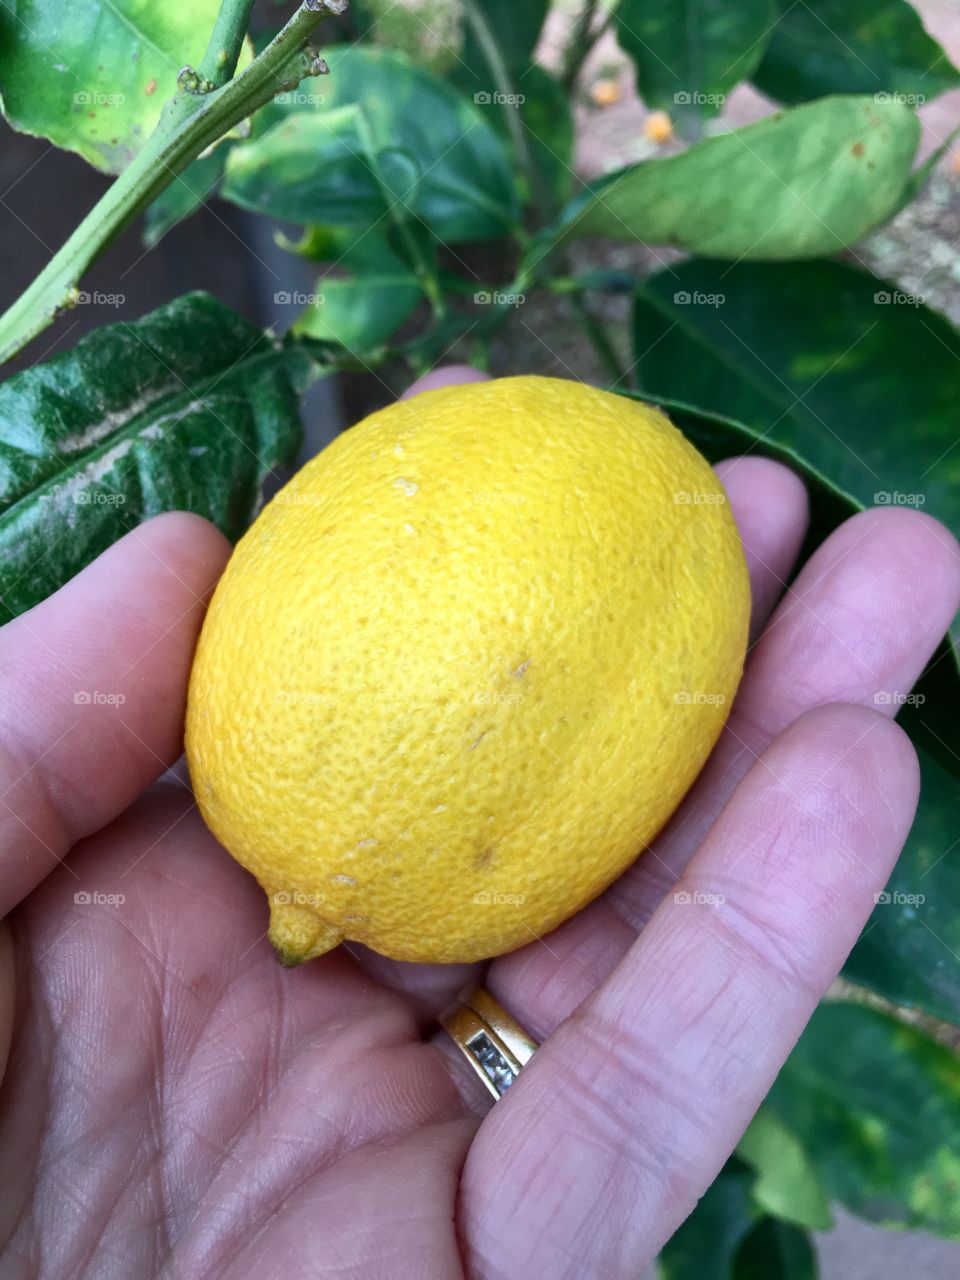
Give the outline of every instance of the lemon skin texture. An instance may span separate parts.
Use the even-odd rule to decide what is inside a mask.
[[[198,646],[189,689],[187,752],[198,805],[222,845],[259,880],[270,901],[270,937],[284,963],[298,964],[350,938],[398,960],[460,962],[495,956],[541,937],[594,898],[632,862],[670,816],[704,763],[722,727],[742,670],[749,616],[749,586],[741,543],[719,480],[702,456],[652,407],[564,379],[520,377],[432,390],[369,416],[310,462],[266,507],[238,545],[212,600]]]

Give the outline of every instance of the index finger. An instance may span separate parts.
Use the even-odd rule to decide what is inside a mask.
[[[209,596],[229,553],[228,543],[212,525],[196,516],[176,513],[160,516],[129,533],[50,598],[0,629],[0,914],[6,914],[62,860],[75,842],[107,824],[180,755],[186,686],[196,638]]]

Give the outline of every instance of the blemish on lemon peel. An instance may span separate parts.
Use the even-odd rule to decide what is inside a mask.
[[[742,548],[718,477],[657,409],[573,382],[531,377],[438,388],[374,414],[313,459],[265,509],[239,544],[215,593],[198,646],[188,697],[187,752],[199,807],[222,844],[263,884],[270,900],[270,938],[283,964],[298,964],[352,939],[401,960],[456,962],[498,955],[546,933],[598,895],[646,846],[673,811],[708,756],[735,694],[745,649],[750,597]],[[409,498],[425,537],[405,537],[396,513]],[[490,517],[517,506],[522,498],[523,520]],[[384,482],[397,486],[397,501],[384,501]]]

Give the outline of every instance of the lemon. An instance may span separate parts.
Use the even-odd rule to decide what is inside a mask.
[[[564,379],[519,377],[433,390],[373,414],[312,460],[267,506],[239,544],[213,597],[196,653],[189,693],[187,751],[198,803],[209,826],[232,855],[254,874],[270,898],[270,937],[284,963],[300,963],[349,938],[399,960],[454,962],[493,956],[539,938],[596,896],[635,859],[673,811],[703,764],[721,728],[740,676],[747,634],[750,592],[741,544],[719,480],[708,464],[659,410]]]

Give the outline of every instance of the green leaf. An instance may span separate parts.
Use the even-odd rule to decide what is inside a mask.
[[[549,0],[525,0],[519,5],[513,0],[469,0],[480,12],[490,30],[503,63],[510,72],[522,71],[530,65],[549,7]],[[491,75],[489,60],[470,22],[466,20],[463,47],[454,74],[456,81],[470,94],[480,91],[493,92],[497,86]],[[524,92],[522,84],[518,91]]]
[[[918,105],[960,85],[960,75],[940,46],[925,30],[920,17],[908,0],[821,0],[815,5],[778,0],[781,15],[753,80],[762,91],[780,102],[797,103],[832,93],[903,94],[910,105]]]
[[[639,386],[652,394],[678,397],[744,422],[807,458],[816,458],[818,468],[863,505],[914,505],[942,519],[960,534],[960,454],[956,449],[956,406],[960,390],[960,335],[943,317],[923,306],[922,301],[867,273],[838,263],[728,265],[699,259],[649,278],[637,298],[633,317]],[[935,662],[921,692],[927,702],[905,709],[912,735],[957,774],[959,703],[955,657]]]
[[[400,269],[395,272],[375,272],[347,277],[325,277],[318,281],[317,291],[308,309],[295,324],[294,330],[299,336],[334,342],[355,353],[362,353],[385,342],[407,319],[423,296],[416,278],[411,272]]]
[[[769,1108],[761,1107],[737,1148],[738,1155],[757,1172],[757,1179],[752,1190],[753,1199],[760,1208],[775,1217],[798,1226],[821,1231],[828,1230],[834,1225],[827,1198],[819,1178],[800,1140],[778,1120]]]
[[[278,464],[292,460],[300,443],[298,393],[309,377],[309,363],[303,352],[283,347],[207,295],[191,293],[131,324],[120,323],[97,330],[70,351],[14,375],[0,386],[0,619],[7,621],[49,595],[128,530],[154,514],[172,510],[194,511],[213,521],[233,540],[244,531],[258,508],[263,483]]]
[[[325,224],[340,227],[369,228],[386,217],[387,204],[373,165],[365,159],[358,110],[350,105],[335,111],[291,114],[252,143],[234,147],[229,154],[221,196],[242,207],[294,222]],[[418,173],[410,171],[408,181],[415,183]]]
[[[389,339],[410,315],[424,295],[416,273],[384,241],[371,232],[344,245],[336,260],[337,270],[349,269],[351,275],[324,275],[317,281],[317,291],[308,308],[293,327],[298,336],[336,343],[355,353],[368,351]]]
[[[522,100],[518,107],[521,125],[525,131],[533,160],[544,177],[558,207],[569,197],[573,178],[574,126],[569,96],[558,82],[538,65],[532,65],[516,80]],[[513,109],[506,105],[499,112],[501,132],[507,133],[505,112]],[[521,173],[520,178],[524,182],[525,194],[529,199],[530,187],[528,176]]]
[[[767,1103],[793,1131],[800,1133],[830,1196],[864,1218],[887,1226],[923,1230],[954,1238],[960,1235],[960,1058],[922,1032],[876,1010],[845,1002],[824,1004],[818,1009],[769,1094]]]
[[[619,44],[636,64],[638,91],[649,106],[662,107],[677,116],[715,116],[736,84],[750,76],[760,62],[777,17],[776,0],[696,0],[665,4],[660,0],[621,0],[614,13]]]
[[[757,1221],[758,1214],[750,1195],[753,1174],[735,1159],[731,1160],[701,1199],[693,1212],[664,1247],[658,1259],[659,1269],[663,1280],[730,1280],[734,1259],[741,1242]]]
[[[218,146],[208,154],[197,159],[172,181],[147,209],[144,221],[143,240],[146,247],[151,248],[174,226],[198,210],[213,194],[223,175],[227,152],[227,146]]]
[[[57,146],[77,152],[98,169],[120,173],[157,123],[163,103],[174,94],[178,72],[185,64],[199,62],[219,8],[219,0],[168,0],[162,5],[142,0],[89,0],[72,4],[56,0],[0,0],[0,100],[5,115],[15,129],[47,138]]]
[[[923,781],[917,817],[887,888],[889,900],[879,902],[844,970],[845,975],[899,1005],[916,1006],[945,1021],[960,1022],[960,911],[960,860],[954,857],[953,815],[960,810],[959,755],[950,747],[958,717],[957,670],[949,646],[942,644],[915,691],[928,700],[900,717],[917,747]],[[801,561],[840,524],[863,508],[803,458],[761,430],[658,394],[642,393],[662,406],[680,429],[712,463],[743,452],[769,458],[793,469],[804,481],[810,500],[810,526]],[[934,721],[947,737],[927,726]],[[688,368],[692,376],[697,360],[691,359]]]
[[[815,1255],[809,1238],[804,1231],[774,1218],[765,1218],[752,1229],[742,1242],[735,1259],[731,1280],[816,1280],[818,1269]]]
[[[809,459],[863,505],[913,505],[940,517],[960,532],[960,452],[955,448],[960,390],[960,335],[942,316],[870,274],[840,263],[778,264],[726,264],[699,259],[656,274],[645,282],[634,305],[634,339],[639,385],[646,393],[677,397],[738,420]]]
[[[918,1007],[933,1016],[960,1024],[960,909],[960,859],[957,855],[956,813],[960,811],[960,782],[925,750],[919,749],[922,784],[920,805],[908,842],[857,946],[849,957],[843,973],[852,981],[872,989],[897,1005]],[[948,704],[956,720],[956,696]]]
[[[807,258],[842,250],[885,221],[896,209],[910,173],[919,138],[919,123],[913,112],[899,102],[877,103],[865,97],[832,97],[786,111],[726,134],[705,139],[678,156],[643,162],[609,176],[569,205],[560,225],[566,236],[592,234],[680,247],[701,254],[740,259]]]
[[[324,51],[332,73],[321,92],[286,94],[288,101],[265,108],[273,126],[248,143],[231,148],[222,196],[242,206],[295,222],[361,227],[373,226],[399,211],[424,220],[441,241],[454,242],[486,239],[506,234],[518,224],[519,208],[507,151],[483,113],[442,80],[395,52],[358,46],[340,46]]]

